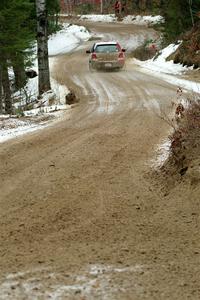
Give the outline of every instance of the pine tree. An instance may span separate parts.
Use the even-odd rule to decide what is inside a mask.
[[[5,109],[6,113],[12,113],[12,102],[11,95],[10,80],[8,74],[8,68],[14,66],[21,65],[22,60],[27,54],[23,51],[29,47],[30,47],[30,44],[33,39],[34,34],[30,24],[32,21],[30,17],[30,13],[33,8],[30,0],[1,0],[0,5],[0,53],[1,61],[0,59],[1,79],[1,87],[3,87],[3,94],[5,101]],[[20,62],[18,61],[18,57],[20,57]],[[2,94],[1,99],[2,101]]]
[[[50,17],[48,21],[48,34],[52,33],[53,31],[57,30],[58,26],[58,14],[60,11],[60,1],[58,0],[47,0],[47,9],[48,17]]]
[[[165,28],[166,40],[170,42],[170,41],[174,41],[178,37],[187,30],[191,28],[196,20],[197,19],[194,12],[197,11],[198,7],[200,8],[200,0],[184,0],[186,1],[180,0],[168,0],[165,4],[165,21],[166,19]],[[191,11],[192,13],[192,19],[191,16]]]

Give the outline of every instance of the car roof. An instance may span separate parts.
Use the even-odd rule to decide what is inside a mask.
[[[115,45],[119,43],[115,41],[110,41],[108,42],[99,42],[95,43],[95,46],[104,45]]]

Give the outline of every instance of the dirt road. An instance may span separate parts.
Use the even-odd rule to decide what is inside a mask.
[[[175,96],[176,87],[143,73],[128,58],[125,69],[120,72],[89,73],[85,50],[92,42],[69,55],[65,55],[57,58],[53,70],[54,77],[60,82],[74,89],[81,101],[70,113],[66,113],[64,120],[49,128],[0,145],[0,178],[1,182],[0,203],[0,223],[1,227],[0,240],[0,299],[131,299],[200,299],[199,272],[199,209],[197,191],[179,185],[166,195],[151,176],[151,161],[155,156],[155,149],[162,139],[167,136],[169,128],[158,116],[162,110],[168,113],[171,101]],[[117,38],[130,48],[130,40],[154,34],[152,30],[134,26],[107,25],[93,25],[91,29],[99,33],[106,33],[106,38]]]

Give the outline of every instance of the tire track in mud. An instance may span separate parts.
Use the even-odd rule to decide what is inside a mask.
[[[88,109],[89,113],[87,116],[91,113],[95,113],[95,111],[105,113],[113,113],[119,109],[122,111],[128,107],[134,109],[146,109],[150,111],[155,111],[160,112],[160,105],[166,108],[165,102],[161,96],[159,99],[157,95],[159,90],[161,91],[161,87],[167,90],[167,98],[173,97],[174,92],[174,88],[169,85],[166,86],[163,82],[153,78],[149,84],[149,77],[139,72],[138,69],[133,66],[130,59],[127,60],[126,67],[125,69],[118,72],[92,72],[88,71],[88,65],[87,58],[82,51],[75,54],[71,62],[71,57],[65,56],[60,60],[60,65],[58,64],[55,68],[60,70],[60,75],[55,79],[58,80],[65,77],[67,84],[75,90],[81,100],[84,98],[85,109]],[[73,61],[73,72],[70,66]],[[74,60],[77,55],[78,59]],[[57,72],[55,69],[55,75]]]

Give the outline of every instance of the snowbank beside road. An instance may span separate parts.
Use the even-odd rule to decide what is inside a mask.
[[[91,36],[91,35],[86,29],[84,26],[73,25],[69,24],[63,24],[63,28],[61,30],[54,34],[49,38],[48,44],[49,52],[49,56],[52,56],[66,53],[70,52],[80,45],[83,42],[88,40]]]
[[[160,15],[156,16],[143,16],[137,15],[135,16],[129,15],[125,17],[124,17],[122,21],[122,23],[128,24],[143,25],[151,25],[155,24],[162,23],[164,22],[164,18],[161,16]]]
[[[117,19],[114,14],[103,15],[97,14],[98,15],[93,14],[90,14],[86,15],[82,15],[78,17],[82,20],[85,20],[95,22],[102,22],[107,23],[116,22],[117,20]]]
[[[50,59],[49,58],[50,70],[53,66],[54,62],[54,58],[50,56],[55,56],[61,54],[68,53],[77,48],[81,44],[89,39],[91,35],[84,26],[73,25],[65,23],[62,29],[50,37],[48,43],[48,47]],[[15,93],[14,96],[16,98],[22,98],[22,101],[14,105],[17,107],[26,103],[28,97],[28,101],[31,102],[37,99],[38,91],[38,77],[34,77],[36,78],[29,79],[27,84],[22,91]],[[55,79],[51,78],[51,83],[52,91],[55,95],[57,103],[64,104],[65,102],[65,97],[69,92],[66,86],[60,85]],[[36,59],[33,64],[33,68],[38,74],[38,65]],[[44,98],[44,103],[46,102]]]
[[[54,58],[50,56],[55,56],[61,54],[68,53],[77,48],[81,44],[89,39],[91,35],[84,26],[73,25],[65,23],[60,31],[52,35],[49,39],[48,43],[48,47],[50,59],[49,58],[50,69],[52,69],[54,62]],[[34,77],[36,78],[29,79],[27,84],[24,89],[20,92],[15,93],[15,98],[22,97],[22,101],[14,106],[17,107],[26,103],[26,96],[30,102],[31,102],[37,99],[38,91],[38,77]],[[64,85],[60,85],[56,80],[51,77],[51,82],[52,92],[55,96],[56,104],[65,104],[65,97],[69,92],[68,88]],[[36,59],[34,63],[33,69],[38,73],[38,65]],[[48,95],[44,95],[44,104],[48,106]]]
[[[167,57],[171,54],[176,51],[176,50],[180,44],[181,43],[178,44],[172,44],[165,48],[161,51],[154,57],[153,58],[146,61],[140,61],[135,59],[135,62],[146,69],[154,71],[159,73],[176,74],[181,74],[184,70],[188,69],[179,64],[174,64],[172,60],[170,61],[166,61]]]
[[[47,123],[47,119],[46,121],[39,119],[35,119],[33,120],[25,118],[21,119],[17,118],[17,116],[13,116],[12,119],[8,114],[5,118],[5,115],[0,115],[0,143],[4,142],[10,139],[15,138],[27,133],[30,133],[43,128],[45,127],[45,123]]]
[[[125,16],[120,23],[130,24],[141,25],[151,25],[159,23],[161,23],[164,21],[163,17],[159,15],[157,16],[149,16],[131,15],[127,15],[129,16]],[[81,21],[82,20],[86,20],[94,22],[103,22],[107,23],[114,22],[118,22],[117,17],[113,14],[109,14],[107,15],[84,15],[80,16]]]
[[[146,61],[142,61],[135,59],[134,58],[133,63],[138,65],[141,66],[141,70],[147,73],[153,74],[153,75],[163,79],[164,80],[183,89],[186,89],[195,92],[200,93],[200,83],[179,78],[173,75],[180,75],[187,71],[188,70],[192,69],[192,67],[187,67],[180,64],[174,64],[173,60],[169,61],[166,61],[167,57],[168,57],[173,53],[174,53],[180,44],[181,43],[177,44],[172,44],[165,48],[161,51],[155,57],[151,59]]]
[[[40,130],[48,126],[54,122],[54,123],[61,119],[63,115],[62,114],[62,110],[69,110],[69,118],[70,114],[71,106],[67,105],[51,105],[53,106],[43,107],[24,112],[25,117],[21,118],[14,116],[10,117],[9,115],[0,115],[0,144],[11,139],[19,137],[25,134],[34,132],[35,131]]]
[[[52,99],[53,99],[55,104],[65,104],[65,96],[69,93],[69,89],[64,85],[59,84],[56,80],[51,77],[50,79],[51,85],[52,90],[48,91],[42,95],[42,99],[40,99],[40,105],[47,106],[48,106]],[[15,108],[19,108],[25,106],[26,103],[33,103],[37,101],[38,91],[38,77],[34,77],[36,78],[29,79],[28,82],[22,91],[20,92],[15,93],[14,97],[16,98],[20,98],[21,96],[21,101],[19,101],[14,104]],[[54,63],[54,59],[53,57],[49,59],[50,65],[50,69],[51,69]],[[37,71],[37,67],[35,67],[36,72]]]
[[[41,129],[49,125],[50,121],[54,120],[61,116],[58,111],[66,110],[70,110],[71,106],[65,104],[65,96],[69,93],[69,89],[65,86],[60,84],[54,79],[51,76],[51,84],[52,90],[45,93],[40,101],[41,107],[31,109],[23,112],[24,116],[29,118],[28,119],[24,118],[23,121],[16,117],[12,118],[4,115],[0,115],[0,143],[12,138]],[[64,24],[62,30],[52,35],[49,40],[49,56],[53,56],[70,52],[76,48],[85,41],[87,41],[92,35],[87,31],[85,27],[76,25]],[[29,79],[24,89],[14,94],[15,101],[18,100],[14,105],[16,109],[24,106],[27,102],[32,103],[37,100],[38,92],[38,77]],[[54,57],[50,57],[49,61],[51,70],[55,61]],[[38,73],[38,66],[36,60],[34,63],[33,69]],[[45,114],[45,120],[40,116]],[[50,104],[51,100],[54,101],[52,105]]]
[[[48,43],[48,47],[50,59],[49,58],[50,70],[54,63],[54,59],[50,56],[55,56],[61,54],[68,53],[77,48],[81,44],[89,39],[91,35],[84,26],[73,25],[65,23],[62,29],[56,33],[50,36]],[[65,96],[69,91],[66,86],[60,85],[55,79],[51,78],[51,83],[52,89],[55,94],[57,99],[60,104],[65,104]],[[34,77],[36,78],[29,79],[27,84],[24,89],[26,93],[26,97],[28,96],[29,100],[31,101],[36,99],[38,94],[38,77]],[[19,92],[15,93],[15,97],[23,97],[23,103],[25,100],[24,90],[21,94]],[[36,59],[33,65],[33,69],[38,73],[38,65]]]

